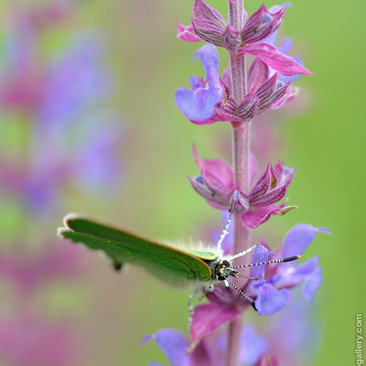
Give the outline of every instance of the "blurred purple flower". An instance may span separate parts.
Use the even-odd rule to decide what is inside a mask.
[[[107,182],[118,182],[121,177],[121,164],[117,161],[116,150],[120,140],[121,130],[114,121],[108,121],[105,114],[99,112],[110,93],[110,77],[103,64],[103,51],[101,39],[90,34],[86,36],[79,36],[55,63],[46,63],[42,69],[39,64],[34,64],[32,54],[38,39],[15,39],[12,45],[14,51],[8,66],[9,70],[4,69],[0,76],[0,80],[5,79],[6,83],[0,89],[0,100],[4,107],[27,110],[26,117],[32,124],[29,136],[29,156],[26,169],[22,161],[0,160],[0,177],[3,190],[21,199],[29,210],[35,213],[45,212],[54,204],[58,204],[58,194],[62,185],[68,181],[75,181],[87,188],[100,189]],[[71,142],[66,146],[65,141]],[[25,42],[26,48],[22,48]]]
[[[51,67],[46,73],[46,78],[47,82],[43,85],[43,98],[36,112],[36,117],[42,125],[42,128],[53,129],[58,133],[72,122],[81,117],[83,112],[89,114],[104,102],[105,102],[110,95],[110,76],[103,64],[104,52],[102,39],[95,34],[77,36],[74,41]]]
[[[80,272],[80,266],[84,259],[81,251],[76,248],[69,246],[62,246],[57,243],[57,245],[46,245],[38,252],[34,252],[27,254],[23,251],[19,253],[14,251],[10,254],[0,254],[0,274],[2,278],[12,281],[19,287],[19,291],[22,296],[34,293],[35,290],[47,282],[68,276],[73,276]]]
[[[79,365],[77,360],[79,352],[76,340],[75,335],[65,324],[59,325],[53,325],[40,319],[25,317],[18,319],[0,319],[0,363],[9,366],[23,366],[27,365],[48,366],[66,366]]]
[[[218,159],[212,160],[200,158],[194,148],[194,157],[197,165],[201,171],[200,175],[189,179],[193,187],[197,193],[207,200],[212,207],[222,210],[228,210],[229,208],[240,214],[243,223],[248,229],[253,229],[269,220],[270,216],[275,215],[282,215],[295,206],[285,207],[286,202],[276,206],[275,203],[283,199],[293,178],[295,170],[284,167],[283,163],[279,162],[274,166],[268,164],[266,171],[253,186],[248,195],[240,191],[240,185],[234,182],[233,172],[230,166],[225,162]]]

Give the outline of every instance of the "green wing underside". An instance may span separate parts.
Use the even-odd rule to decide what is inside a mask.
[[[146,269],[155,276],[165,281],[173,284],[177,286],[183,286],[187,285],[193,281],[208,281],[211,277],[211,271],[207,264],[195,256],[180,250],[142,238],[131,233],[109,227],[84,218],[70,218],[65,220],[65,228],[59,229],[62,236],[75,242],[82,243],[91,249],[96,250],[101,250],[107,254],[115,263],[122,264],[125,262],[140,266]]]

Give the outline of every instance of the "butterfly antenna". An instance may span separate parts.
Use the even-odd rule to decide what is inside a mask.
[[[246,250],[235,255],[230,258],[230,261],[237,258],[245,255],[249,253],[254,250],[258,245],[259,247],[259,244],[256,244]]]
[[[238,292],[251,304],[253,308],[257,311],[254,300],[252,299],[248,296],[242,291],[233,283],[225,277],[227,282]]]
[[[232,217],[231,211],[229,209],[229,214],[228,219],[226,225],[223,230],[223,232],[222,232],[219,240],[217,244],[217,246],[220,250],[222,247],[222,243],[225,238],[229,232],[228,233],[228,229],[230,225]]]
[[[251,267],[261,265],[272,264],[279,263],[283,263],[292,261],[300,259],[302,257],[299,255],[295,256],[293,256],[280,259],[276,260],[269,261],[257,263],[248,264],[244,265],[234,266],[230,267],[233,269]]]

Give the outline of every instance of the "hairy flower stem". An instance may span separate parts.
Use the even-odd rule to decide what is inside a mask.
[[[233,131],[233,166],[235,178],[235,183],[240,182],[242,191],[247,194],[250,189],[250,171],[249,167],[250,151],[250,131],[251,123],[246,122],[238,123],[232,123]],[[247,83],[245,55],[238,54],[236,50],[229,50],[232,85],[232,93],[235,101],[239,104],[247,93]],[[229,336],[226,366],[237,366],[238,362],[240,347],[242,324],[242,320],[240,317],[229,324]],[[234,232],[234,253],[238,253],[248,248],[250,244],[250,231],[243,226],[239,215],[235,215]],[[229,24],[240,31],[244,25],[244,1],[238,0],[234,2],[229,2]]]

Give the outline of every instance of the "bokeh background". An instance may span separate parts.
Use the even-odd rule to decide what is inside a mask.
[[[115,273],[104,259],[77,246],[58,240],[55,234],[64,214],[71,211],[86,213],[154,238],[180,238],[201,237],[222,227],[221,216],[192,191],[186,176],[198,174],[191,155],[191,143],[196,144],[202,156],[230,158],[230,125],[220,123],[207,127],[194,126],[186,120],[174,103],[174,90],[187,85],[189,75],[202,75],[201,65],[189,60],[200,45],[176,40],[176,21],[190,24],[192,1],[134,0],[35,1],[3,0],[0,5],[1,33],[0,64],[0,170],[0,365],[32,366],[30,359],[40,357],[49,365],[146,365],[152,360],[168,363],[153,341],[140,348],[143,336],[169,326],[186,332],[188,290],[171,289],[134,266],[121,274]],[[320,235],[306,253],[305,258],[320,254],[324,281],[312,306],[312,337],[317,345],[305,358],[308,365],[346,365],[354,362],[356,313],[365,313],[365,249],[363,228],[365,197],[363,183],[365,179],[364,70],[364,32],[361,28],[366,7],[362,0],[345,7],[330,0],[294,1],[285,18],[281,36],[290,36],[294,44],[293,54],[300,55],[315,76],[301,78],[296,84],[302,88],[300,96],[281,111],[270,113],[262,123],[273,137],[272,164],[281,159],[289,166],[297,166],[296,177],[289,191],[290,203],[300,207],[283,217],[273,217],[259,233],[275,246],[293,225],[303,223],[329,227],[333,236]],[[226,15],[226,0],[207,2]],[[254,146],[258,150],[267,147],[259,130]],[[251,14],[262,2],[247,0],[246,7]],[[222,70],[228,63],[225,53],[220,51]],[[262,318],[259,325],[263,328],[270,319]],[[269,7],[276,3],[264,2]]]

